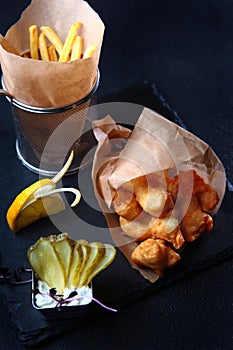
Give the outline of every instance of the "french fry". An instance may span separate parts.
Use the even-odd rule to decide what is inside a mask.
[[[59,62],[68,62],[70,58],[70,54],[73,43],[76,36],[77,32],[81,25],[81,22],[76,22],[74,23],[73,23],[70,29],[66,39],[62,50],[59,58]]]
[[[96,49],[96,46],[91,45],[87,47],[84,53],[83,58],[83,59],[88,58],[92,56]]]
[[[39,46],[38,31],[38,30],[36,25],[31,25],[29,28],[29,32],[30,50],[30,55],[32,59],[39,59],[39,55],[38,50]]]
[[[74,41],[73,44],[72,48],[70,61],[72,61],[80,59],[82,54],[82,38],[81,36],[77,36]]]
[[[39,38],[39,48],[42,61],[43,60],[48,61],[50,60],[49,57],[47,46],[46,39],[45,35],[42,33],[40,33]]]
[[[50,61],[58,61],[57,51],[56,50],[54,46],[54,45],[51,44],[48,48],[48,50]]]
[[[87,47],[82,55],[83,45],[83,38],[79,35],[77,35],[79,29],[82,24],[81,22],[74,22],[71,26],[67,35],[64,45],[61,39],[51,26],[41,26],[40,29],[41,33],[38,33],[37,25],[31,25],[29,28],[29,33],[30,47],[29,56],[23,54],[22,57],[32,58],[40,60],[40,59],[50,61],[68,62],[78,60],[82,58],[88,58],[92,56],[96,50],[96,46],[92,45],[87,46]],[[48,39],[49,45],[47,42]]]
[[[22,54],[22,57],[27,58],[32,58],[30,56],[30,52],[26,52]]]
[[[61,55],[62,50],[63,48],[63,44],[61,39],[60,38],[52,28],[48,26],[41,26],[40,29],[42,32],[52,44],[53,44],[59,55]]]

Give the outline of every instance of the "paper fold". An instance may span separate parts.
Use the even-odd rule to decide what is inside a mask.
[[[2,41],[0,47],[0,61],[5,85],[8,91],[19,101],[31,106],[44,107],[54,107],[63,106],[78,101],[86,96],[91,90],[95,82],[100,55],[104,31],[104,25],[98,14],[89,6],[87,2],[80,0],[33,0],[22,14],[20,19],[7,32],[5,38],[17,52],[22,53],[29,51],[29,40],[28,29],[30,25],[35,24],[39,27],[45,25],[51,26],[59,35],[64,42],[72,23],[79,21],[83,24],[80,30],[80,34],[83,38],[84,50],[89,45],[95,45],[97,49],[92,57],[71,62],[49,62],[20,57],[9,51]]]

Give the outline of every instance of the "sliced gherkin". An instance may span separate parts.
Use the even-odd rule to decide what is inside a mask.
[[[83,255],[83,251],[81,245],[77,242],[75,242],[73,246],[72,256],[70,266],[68,278],[68,284],[67,282],[68,288],[72,288],[76,286],[78,282],[81,271],[81,269],[83,262],[84,258]]]
[[[65,287],[65,278],[63,269],[59,259],[58,258],[54,248],[52,244],[49,239],[45,238],[40,238],[35,245],[31,246],[28,250],[28,259],[32,268],[38,276],[39,280],[43,281],[51,288],[56,288],[58,293],[63,294]]]
[[[51,241],[57,255],[60,261],[63,268],[66,284],[67,284],[68,277],[69,273],[71,260],[72,256],[73,244],[72,240],[69,237],[67,233],[61,233],[63,234],[47,236],[49,237],[47,238]]]
[[[89,276],[92,272],[98,265],[103,258],[105,254],[105,248],[103,244],[99,242],[92,242],[90,243],[89,244],[90,249],[89,251],[89,255],[85,265],[82,271],[79,282],[78,287],[81,287],[85,285],[88,285],[88,280]]]
[[[106,268],[112,263],[115,258],[116,254],[116,250],[112,245],[108,244],[104,244],[105,252],[104,256],[102,258],[92,271],[90,273],[87,280],[87,285],[89,284],[96,275]]]
[[[83,286],[89,285],[93,278],[110,264],[114,260],[116,253],[116,249],[111,245],[98,242],[89,242],[83,239],[72,241],[67,233],[63,233],[58,235],[51,235],[46,238],[41,238],[32,246],[28,250],[28,258],[32,268],[35,272],[39,280],[43,281],[51,288],[55,288],[59,294],[64,294],[65,288],[79,288]]]
[[[79,279],[75,281],[75,285],[77,288],[80,284],[80,281],[82,277],[83,273],[84,270],[87,263],[88,262],[91,250],[90,243],[87,241],[83,239],[79,239],[81,240],[77,240],[76,243],[79,243],[81,247],[83,255],[83,260],[80,268]]]

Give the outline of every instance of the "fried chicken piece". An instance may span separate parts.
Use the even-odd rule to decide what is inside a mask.
[[[125,188],[119,187],[121,188],[117,189],[114,195],[113,200],[113,206],[116,213],[120,216],[126,219],[130,220],[134,220],[142,211],[142,209],[135,197],[130,191],[123,189]]]
[[[210,231],[212,230],[213,226],[213,221],[212,217],[208,214],[204,212],[203,212],[195,195],[193,195],[190,202],[188,209],[180,224],[183,236],[187,242],[191,242],[198,238],[199,236],[205,232]]]
[[[150,223],[151,216],[144,212],[142,212],[136,219],[131,221],[124,218],[120,216],[119,221],[122,231],[136,241],[141,241],[150,237],[151,237],[150,232],[149,221]]]
[[[170,194],[174,202],[176,201],[178,192],[179,184],[178,180],[178,176],[176,176],[173,178],[169,177],[169,175],[166,176],[167,186],[167,190]]]
[[[163,190],[167,191],[167,181],[166,183],[167,170],[163,170],[165,171],[159,171],[152,173],[151,173],[146,176],[147,178],[148,183],[153,187],[153,186],[155,187],[159,185],[159,187],[163,188]]]
[[[165,240],[159,239],[155,239],[149,238],[138,245],[134,250],[131,256],[132,262],[139,266],[143,266],[148,267],[152,269],[161,277],[165,269],[173,267],[180,259],[180,255],[170,248],[167,244]]]
[[[125,182],[120,186],[123,188],[133,193],[134,193],[135,189],[136,189],[143,184],[143,186],[156,187],[158,187],[166,191],[167,187],[167,180],[166,175],[167,177],[167,171],[159,171],[161,172],[156,172],[135,178],[127,182]]]
[[[178,175],[174,176],[174,178],[171,178],[167,175],[166,179],[167,183],[167,188],[172,197],[174,202],[177,200],[178,192],[182,195],[192,192],[193,190],[192,188],[194,183],[193,172],[194,171],[180,171]]]
[[[163,239],[169,242],[173,245],[175,249],[179,249],[185,242],[184,238],[181,232],[179,224],[177,219],[173,217],[168,217],[170,218],[151,218],[150,222],[149,223],[150,230],[149,232],[152,238],[154,239],[158,238]]]
[[[204,212],[209,213],[215,208],[219,201],[219,197],[217,193],[209,184],[205,183],[202,177],[200,177],[195,171],[193,172],[194,178],[194,192],[196,195],[198,199],[199,203],[201,207]]]
[[[160,182],[155,181],[152,177],[146,176],[142,176],[138,178],[131,181],[133,185],[135,197],[144,211],[148,212],[151,215],[157,217],[163,217],[167,216],[168,212],[173,208],[174,204],[171,196],[161,184]]]
[[[177,198],[178,190],[179,189],[180,193],[184,194],[190,191],[190,186],[192,186],[192,193],[196,195],[200,204],[201,208],[204,212],[209,213],[215,208],[219,201],[219,197],[217,193],[209,184],[205,183],[204,179],[197,174],[195,170],[181,171],[180,170],[179,174],[174,177],[174,179],[170,178],[168,175],[166,176],[167,186],[168,191],[171,195],[175,203]],[[180,189],[179,188],[179,185],[183,186]]]

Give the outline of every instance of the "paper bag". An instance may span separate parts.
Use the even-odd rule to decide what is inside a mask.
[[[218,205],[211,214],[213,215],[219,208],[224,195],[226,181],[224,168],[221,162],[211,148],[203,141],[191,133],[164,118],[151,110],[144,108],[132,132],[115,124],[114,120],[109,116],[99,121],[94,122],[94,132],[98,142],[98,146],[95,155],[92,172],[92,176],[95,193],[101,208],[105,214],[108,225],[114,241],[134,268],[138,269],[143,276],[152,282],[156,281],[158,277],[156,273],[149,269],[140,268],[131,262],[130,257],[133,251],[138,244],[122,234],[118,219],[111,206],[113,193],[120,185],[140,176],[171,169],[179,174],[179,171],[185,169],[193,169],[209,184],[217,191],[219,198]],[[120,145],[124,146],[120,151]]]

